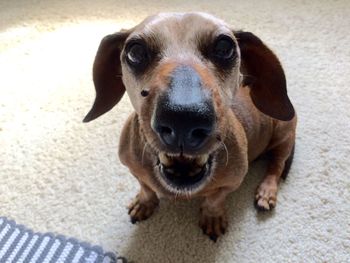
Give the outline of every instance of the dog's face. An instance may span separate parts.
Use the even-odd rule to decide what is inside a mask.
[[[133,29],[108,36],[101,43],[94,65],[94,79],[97,95],[94,106],[84,121],[90,121],[112,108],[120,99],[126,89],[133,106],[138,115],[141,128],[147,143],[157,156],[158,164],[155,174],[164,187],[174,193],[190,191],[197,192],[210,180],[214,168],[216,156],[219,148],[225,147],[224,141],[230,128],[228,120],[234,95],[242,83],[240,46],[232,29],[222,21],[210,15],[199,13],[177,14],[172,13],[153,16],[148,18]],[[246,68],[251,68],[248,62]]]
[[[121,55],[123,81],[132,103],[139,116],[140,123],[147,142],[159,156],[159,179],[169,189],[190,189],[194,191],[204,185],[204,181],[210,177],[215,156],[213,153],[221,146],[227,131],[225,116],[229,110],[233,95],[239,84],[239,51],[237,42],[230,28],[219,20],[212,17],[198,14],[168,14],[151,17],[132,31],[126,40]],[[140,94],[142,91],[148,93],[145,97]]]

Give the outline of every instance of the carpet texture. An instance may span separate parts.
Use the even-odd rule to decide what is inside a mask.
[[[106,251],[113,251],[135,262],[350,262],[350,72],[350,1],[342,1],[252,1],[177,1],[120,1],[115,0],[83,1],[1,0],[0,6],[0,215],[16,220],[37,231],[59,233],[102,246]],[[276,52],[285,67],[290,97],[299,115],[295,158],[287,182],[281,183],[276,210],[269,214],[258,214],[253,207],[254,191],[263,174],[264,161],[255,162],[241,187],[227,199],[230,229],[216,244],[202,234],[198,226],[198,201],[172,203],[164,200],[152,218],[140,224],[132,225],[127,214],[126,206],[138,191],[138,183],[117,158],[118,139],[124,122],[132,110],[127,96],[108,114],[89,124],[83,124],[81,120],[89,109],[94,98],[91,71],[93,59],[100,40],[104,35],[136,24],[148,15],[161,11],[188,11],[192,10],[209,12],[224,19],[236,28],[252,31],[260,37]]]

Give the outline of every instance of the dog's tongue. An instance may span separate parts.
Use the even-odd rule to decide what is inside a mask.
[[[209,155],[200,155],[195,157],[177,156],[169,156],[165,153],[163,152],[159,154],[159,159],[161,163],[162,164],[167,167],[170,167],[176,164],[192,165],[198,167],[198,168],[202,168],[207,162],[209,157]]]

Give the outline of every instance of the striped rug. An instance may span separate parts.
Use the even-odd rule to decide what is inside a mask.
[[[42,263],[98,263],[122,263],[127,262],[125,258],[119,257],[113,253],[105,253],[101,247],[88,245],[88,243],[80,242],[75,239],[49,233],[42,234],[40,233],[35,233],[21,225],[18,225],[13,221],[0,216],[0,263],[35,263],[33,262]]]

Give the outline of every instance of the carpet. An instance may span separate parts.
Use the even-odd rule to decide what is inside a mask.
[[[334,1],[317,0],[303,1],[260,1],[256,0],[238,1],[219,0],[213,1],[168,1],[70,0],[1,0],[0,6],[0,215],[21,222],[36,232],[60,234],[99,245],[106,251],[116,252],[135,262],[350,262],[350,244],[350,52],[350,2],[346,0]],[[117,158],[118,140],[122,126],[132,109],[126,95],[112,111],[88,125],[81,122],[94,98],[91,70],[95,52],[102,37],[109,33],[133,26],[148,15],[161,11],[189,11],[193,10],[209,12],[224,19],[235,28],[252,31],[274,50],[283,64],[287,78],[289,94],[299,116],[294,162],[287,180],[280,185],[277,207],[273,213],[258,214],[253,207],[254,190],[262,177],[265,164],[263,160],[253,163],[241,187],[228,197],[229,230],[216,244],[202,234],[198,226],[198,200],[177,202],[162,201],[159,210],[148,220],[136,225],[130,223],[126,207],[138,190],[138,183]]]

